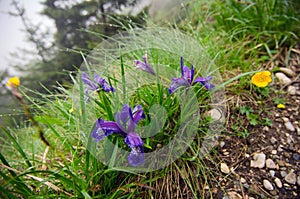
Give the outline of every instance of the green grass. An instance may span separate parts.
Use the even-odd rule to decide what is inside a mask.
[[[255,1],[243,4],[235,1],[216,1],[211,3],[207,1],[192,1],[185,9],[187,10],[186,19],[179,24],[172,24],[172,29],[155,26],[143,29],[127,29],[126,34],[119,34],[100,44],[93,53],[86,57],[80,69],[91,75],[98,74],[108,80],[115,89],[116,93],[89,93],[90,102],[86,102],[84,96],[85,86],[79,77],[71,76],[74,86],[68,89],[58,84],[59,93],[40,94],[22,87],[22,91],[34,112],[35,119],[43,128],[46,138],[51,144],[50,149],[41,141],[32,126],[25,124],[20,128],[0,128],[6,136],[1,138],[4,144],[1,148],[0,159],[0,191],[0,198],[158,198],[163,195],[172,198],[178,197],[207,198],[214,198],[214,188],[212,182],[217,185],[219,190],[224,191],[218,182],[218,176],[222,175],[219,170],[220,161],[214,148],[208,148],[209,152],[204,154],[202,147],[210,140],[206,137],[215,135],[210,130],[211,118],[206,115],[207,111],[214,108],[212,101],[226,90],[230,94],[240,96],[251,95],[258,91],[251,87],[250,77],[264,61],[271,59],[278,46],[292,45],[299,33],[296,25],[299,21],[299,13],[290,6],[291,1]],[[119,163],[123,159],[119,155],[121,150],[129,151],[122,136],[112,135],[96,144],[90,136],[97,119],[114,120],[114,115],[125,104],[132,106],[141,104],[147,116],[136,129],[148,138],[143,139],[145,152],[149,153],[172,142],[178,132],[184,132],[185,128],[195,134],[185,153],[179,155],[178,159],[170,164],[163,165],[158,170],[138,173],[136,168],[124,169]],[[195,65],[195,77],[213,75],[213,82],[217,87],[216,91],[209,92],[198,85],[192,87],[193,95],[184,90],[181,94],[169,95],[167,90],[173,77],[180,77],[179,60],[180,56],[184,57],[185,65]],[[142,71],[136,71],[133,65],[133,61],[140,58],[147,51],[149,61],[158,75],[154,77]],[[240,117],[246,117],[249,123],[257,121],[257,115],[262,114],[244,106],[239,108]],[[232,126],[234,136],[247,137],[249,133],[246,128]],[[180,151],[185,142],[180,140],[177,144],[172,145],[174,151]],[[255,100],[262,101],[267,96],[261,91]],[[265,117],[262,125],[270,125],[270,121]],[[35,94],[35,98],[27,96],[31,92]],[[279,5],[285,5],[284,9],[279,9]],[[196,102],[197,109],[193,109]],[[217,127],[223,128],[222,124]]]

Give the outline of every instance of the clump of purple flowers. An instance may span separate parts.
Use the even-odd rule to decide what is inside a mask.
[[[183,58],[181,56],[180,61],[180,67],[182,76],[179,78],[172,78],[172,83],[168,90],[169,90],[170,95],[171,94],[175,92],[181,87],[189,87],[194,84],[196,83],[200,83],[201,84],[208,90],[212,90],[214,87],[214,85],[210,83],[210,81],[212,78],[211,76],[203,77],[196,77],[198,78],[194,79],[194,68],[193,64],[191,70],[188,66],[184,66],[183,62]]]
[[[106,121],[101,118],[97,120],[95,127],[92,132],[91,136],[96,143],[111,134],[116,133],[120,134],[125,137],[125,143],[130,147],[131,151],[128,157],[128,162],[133,166],[138,166],[144,164],[144,157],[143,142],[139,135],[135,132],[135,128],[139,121],[145,118],[144,112],[143,111],[142,106],[138,105],[132,110],[129,105],[125,105],[120,112],[115,113],[115,121]]]
[[[125,104],[120,111],[115,114],[115,121],[105,121],[104,119],[100,118],[97,120],[94,128],[91,133],[91,137],[97,142],[114,133],[120,134],[125,138],[124,140],[127,145],[131,150],[127,158],[130,165],[134,166],[138,166],[144,164],[145,159],[143,147],[143,141],[140,137],[135,130],[137,125],[140,120],[145,119],[145,115],[142,106],[138,105],[132,109],[128,104]],[[204,86],[208,90],[212,90],[215,86],[209,81],[213,78],[211,76],[203,77],[198,77],[194,79],[194,67],[192,64],[191,69],[183,64],[183,59],[181,56],[180,60],[181,78],[172,78],[172,83],[168,90],[170,94],[174,93],[181,87],[189,87],[197,83],[199,83]],[[104,79],[97,75],[94,76],[94,80],[93,82],[86,73],[82,73],[81,79],[87,86],[85,89],[85,95],[87,95],[89,91],[94,91],[115,92],[114,88]],[[155,76],[155,72],[148,62],[146,53],[143,57],[144,61],[136,60],[134,62],[137,69],[143,70]]]

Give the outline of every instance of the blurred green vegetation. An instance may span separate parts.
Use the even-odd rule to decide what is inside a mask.
[[[141,28],[145,22],[141,16],[142,12],[139,15],[133,16],[129,14],[120,14],[121,7],[133,7],[140,0],[96,0],[84,1],[62,0],[45,0],[41,2],[45,7],[40,13],[54,21],[56,32],[55,31],[53,42],[49,44],[47,31],[43,32],[39,31],[39,26],[26,17],[26,11],[22,5],[16,0],[12,2],[15,8],[13,15],[22,19],[28,37],[28,41],[34,45],[38,53],[28,62],[23,62],[19,65],[14,66],[15,70],[21,75],[21,81],[23,86],[31,90],[28,94],[33,97],[38,95],[34,93],[49,93],[49,91],[54,91],[59,92],[58,85],[62,85],[66,88],[72,86],[70,74],[75,75],[77,70],[79,69],[83,61],[82,55],[86,55],[96,46],[106,38],[126,29],[126,28],[135,25]],[[13,119],[17,123],[22,121],[22,113],[12,114],[7,113],[12,112],[20,106],[7,94],[8,92],[3,91],[0,110],[3,115],[0,119],[0,125],[9,124]],[[11,74],[3,73],[1,79],[4,80]]]

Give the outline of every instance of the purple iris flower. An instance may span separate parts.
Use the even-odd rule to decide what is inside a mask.
[[[201,84],[208,90],[212,90],[214,87],[214,85],[210,83],[210,81],[212,78],[212,76],[203,77],[199,77],[195,79],[194,78],[194,68],[193,64],[191,69],[190,70],[188,66],[184,66],[183,63],[183,59],[181,56],[180,61],[180,65],[182,77],[180,78],[172,78],[172,83],[168,90],[169,90],[170,95],[171,94],[177,91],[178,88],[184,86],[184,87],[188,87],[194,84],[199,82]]]
[[[141,105],[137,105],[133,110],[128,106],[130,105],[125,105],[120,112],[115,113],[115,118],[116,122],[112,121],[106,121],[101,118],[97,120],[96,125],[91,134],[91,136],[96,143],[109,135],[113,133],[119,133],[125,137],[125,143],[132,149],[128,157],[128,161],[132,166],[136,166],[144,164],[144,157],[143,142],[139,135],[134,131],[137,124],[140,120],[146,118]]]
[[[153,75],[155,75],[155,73],[152,67],[148,62],[147,58],[147,54],[146,54],[142,57],[144,61],[136,60],[134,62],[137,70],[138,69],[143,70]]]
[[[83,72],[81,77],[83,82],[87,85],[87,87],[84,92],[87,96],[89,90],[94,91],[100,91],[101,89],[106,92],[114,92],[114,88],[108,84],[106,80],[98,75],[94,75],[94,81],[91,80],[89,76],[85,73]]]

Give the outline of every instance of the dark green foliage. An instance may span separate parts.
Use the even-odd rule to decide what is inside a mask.
[[[271,46],[279,45],[288,42],[295,38],[299,39],[300,27],[300,2],[295,0],[260,0],[244,1],[230,0],[228,1],[218,1],[214,5],[214,9],[216,9],[216,14],[214,15],[218,26],[228,32],[231,32],[233,38],[237,40],[248,38],[255,38],[267,43]]]
[[[130,0],[99,0],[83,1],[79,2],[71,0],[46,0],[42,3],[45,7],[41,14],[48,16],[49,18],[53,20],[57,31],[54,36],[54,42],[51,49],[51,55],[41,61],[35,60],[29,63],[26,67],[22,67],[25,71],[27,75],[23,79],[23,84],[32,89],[41,92],[45,92],[45,89],[41,87],[41,84],[45,86],[50,90],[53,90],[57,83],[67,86],[70,81],[68,72],[77,70],[83,62],[82,55],[85,55],[103,40],[107,36],[111,36],[131,25],[136,22],[142,24],[140,17],[126,16],[116,14],[116,10],[120,10],[121,6],[133,6],[138,0],[128,1]],[[92,33],[97,31],[98,35],[92,34]],[[102,38],[98,36],[102,34]]]

